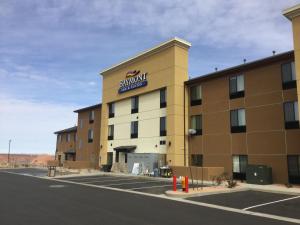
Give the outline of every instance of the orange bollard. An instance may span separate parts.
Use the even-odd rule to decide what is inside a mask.
[[[185,192],[188,193],[189,188],[188,177],[187,175],[185,178]]]
[[[177,191],[177,177],[175,176],[173,176],[173,191]]]
[[[186,190],[185,177],[182,177],[181,180],[182,187],[182,191],[185,191]]]

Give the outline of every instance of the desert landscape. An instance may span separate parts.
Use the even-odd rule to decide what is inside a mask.
[[[53,155],[43,154],[10,154],[10,166],[15,167],[29,167],[27,166],[34,167],[43,167],[47,166],[47,161],[52,160],[54,160],[54,156]],[[0,154],[0,167],[7,167],[8,163],[8,155],[6,154]]]

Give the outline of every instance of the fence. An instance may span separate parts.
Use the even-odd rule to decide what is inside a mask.
[[[188,176],[190,179],[195,180],[201,180],[212,181],[214,177],[219,176],[224,173],[224,167],[198,167],[192,166],[188,167],[180,166],[172,166],[171,168],[174,176],[178,176],[176,177],[183,176]]]

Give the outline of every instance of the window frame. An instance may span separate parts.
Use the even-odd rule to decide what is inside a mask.
[[[112,103],[108,103],[108,108],[109,118],[114,118],[115,114],[115,104],[113,101]]]
[[[108,125],[108,140],[114,140],[114,125],[112,124],[110,125]]]
[[[295,62],[293,61],[289,61],[291,62],[282,63],[281,66],[281,71],[282,85],[282,89],[285,90],[295,88],[297,88],[296,73],[295,66]],[[291,74],[290,74],[286,76],[290,76],[291,79],[285,79],[285,72],[284,68],[285,66],[289,66],[290,67],[289,69]]]
[[[193,129],[197,132],[191,136],[194,136],[202,135],[202,125],[203,127],[202,120],[203,122],[202,118],[202,114],[198,114],[200,115],[191,115],[190,118],[190,129]],[[199,122],[200,127],[201,128],[197,129],[197,119],[198,117],[200,121]],[[193,119],[194,117],[196,121],[195,123],[196,127],[193,127]]]
[[[283,103],[284,119],[285,125],[285,129],[299,129],[299,124],[298,105],[298,101],[288,101]],[[287,120],[287,105],[292,104],[294,120]]]
[[[199,167],[203,167],[203,154],[191,154],[190,157],[190,163],[191,161],[190,165],[192,166]]]
[[[238,108],[240,109],[236,109],[230,110],[230,119],[231,133],[242,133],[246,132],[246,123],[247,125],[246,118],[246,112],[245,108]],[[240,125],[240,123],[239,118],[240,120],[239,112],[242,111],[244,112],[244,123],[245,121],[244,125]],[[234,125],[233,122],[233,113],[234,113],[237,112],[236,119],[237,117],[237,125]]]
[[[248,155],[232,155],[232,171],[233,179],[244,180],[246,180],[246,172],[248,164]],[[234,158],[237,157],[238,157],[238,163],[239,171],[235,171],[235,169],[234,162],[235,164]]]
[[[88,143],[92,143],[93,141],[94,134],[93,129],[88,129]]]
[[[163,136],[167,136],[167,127],[165,126],[167,126],[166,122],[167,124],[166,117],[160,117],[160,134],[161,138]],[[161,128],[165,127],[164,128],[164,129]]]
[[[139,111],[139,96],[135,96],[131,97],[131,114],[138,113]]]
[[[164,89],[160,89],[160,108],[166,108],[167,104],[167,99],[165,98],[167,98],[166,94],[167,96],[166,88],[162,88]]]
[[[229,77],[229,93],[230,99],[232,99],[241,98],[245,96],[245,78],[244,74],[237,74],[239,75],[234,75]],[[243,89],[241,90],[239,90],[239,84],[238,80],[240,76],[241,77],[243,78]],[[232,80],[235,80],[235,85],[234,83],[236,91],[232,91]]]
[[[131,121],[130,131],[130,135],[131,139],[139,138],[138,137],[138,121]]]
[[[191,86],[189,90],[190,90],[190,106],[192,106],[201,105],[202,103],[202,85],[198,84],[200,85],[197,85]],[[197,88],[199,88],[199,98],[197,98]],[[195,91],[195,96],[193,95],[193,91]]]

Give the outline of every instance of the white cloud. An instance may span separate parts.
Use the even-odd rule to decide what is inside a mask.
[[[73,126],[78,122],[76,118],[77,114],[73,113],[73,110],[82,107],[77,105],[71,105],[50,103],[46,103],[29,100],[16,99],[16,98],[10,96],[0,95],[0,152],[6,152],[8,147],[8,140],[12,138],[12,152],[19,153],[49,153],[53,154],[55,150],[56,138],[52,132]]]

